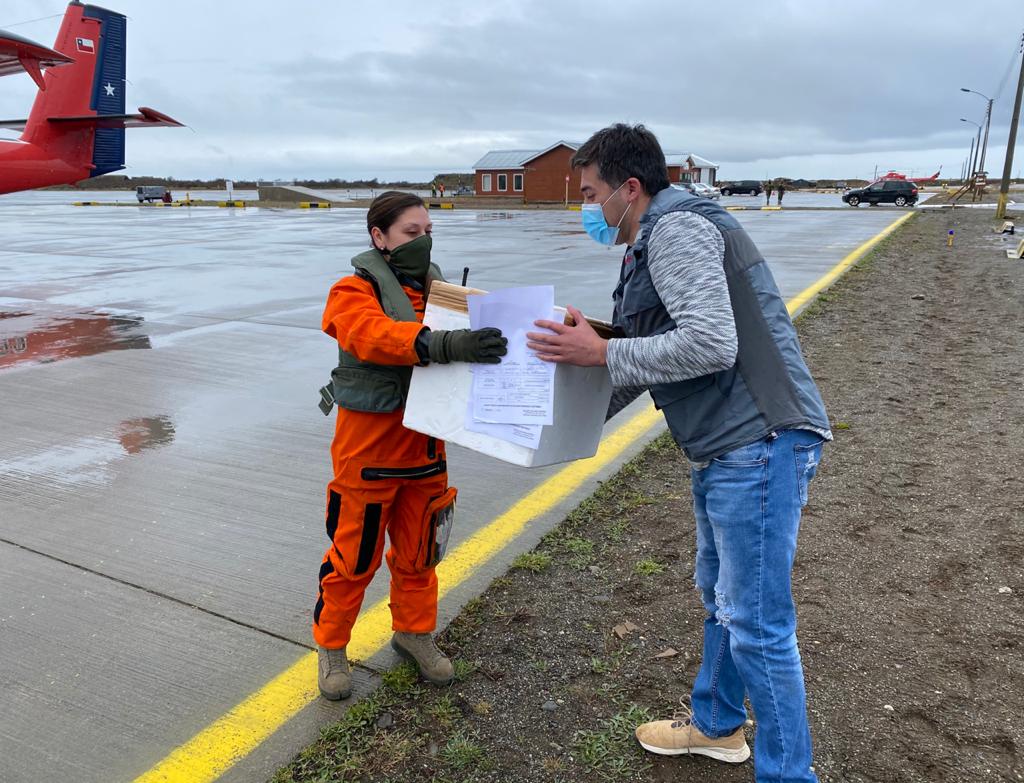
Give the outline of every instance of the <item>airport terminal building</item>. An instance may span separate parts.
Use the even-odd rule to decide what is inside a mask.
[[[570,160],[581,144],[561,140],[542,150],[491,150],[474,164],[476,196],[516,198],[528,203],[537,202],[579,202],[580,174],[569,167]],[[697,181],[712,184],[716,182],[718,165],[690,153],[665,152],[670,182]]]

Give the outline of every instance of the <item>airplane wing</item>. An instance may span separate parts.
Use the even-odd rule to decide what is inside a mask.
[[[73,63],[73,59],[61,53],[12,33],[0,31],[0,77],[25,71],[30,75],[41,90],[46,90],[41,69]]]

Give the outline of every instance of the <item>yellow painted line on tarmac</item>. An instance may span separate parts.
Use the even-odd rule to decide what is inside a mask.
[[[132,783],[212,783],[258,746],[317,697],[317,655],[311,651],[170,754]],[[438,567],[439,599],[461,584],[517,537],[530,522],[552,509],[620,455],[659,420],[660,413],[649,405],[603,439],[594,458],[572,462],[544,481],[507,510],[450,552]],[[390,608],[385,598],[360,614],[348,650],[350,658],[363,661],[380,651],[392,636]],[[897,220],[880,233],[854,250],[820,279],[786,304],[791,314],[833,282],[873,246],[916,213],[911,212]]]
[[[317,659],[315,653],[307,653],[302,658],[138,778],[135,783],[210,783],[248,754],[317,696]],[[660,414],[652,407],[647,407],[603,439],[596,455],[592,458],[571,463],[536,487],[506,511],[449,553],[438,567],[439,599],[464,581],[522,532],[528,523],[550,510],[574,492],[587,480],[614,460],[658,421]],[[366,659],[380,651],[392,636],[391,617],[387,599],[383,599],[359,615],[348,651],[352,659]]]
[[[879,242],[916,214],[916,212],[911,211],[896,220],[881,232],[859,246],[845,257],[828,272],[811,285],[787,302],[787,308],[791,316],[822,291],[827,288],[866,253]]]

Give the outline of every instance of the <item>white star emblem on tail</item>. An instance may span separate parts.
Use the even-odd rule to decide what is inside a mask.
[[[106,96],[111,97],[109,96],[114,96],[115,92],[115,88],[108,82],[104,87],[106,92]]]

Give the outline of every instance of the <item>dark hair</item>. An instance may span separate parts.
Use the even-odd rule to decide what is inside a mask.
[[[374,198],[367,213],[367,229],[372,241],[372,228],[376,227],[383,232],[387,232],[405,210],[411,207],[426,207],[425,203],[422,198],[412,193],[393,191],[386,191]]]
[[[618,187],[630,177],[637,178],[648,195],[653,195],[670,186],[665,157],[656,136],[641,124],[633,126],[622,123],[616,123],[595,133],[580,147],[571,160],[570,165],[574,169],[596,164],[599,178],[613,187]]]

